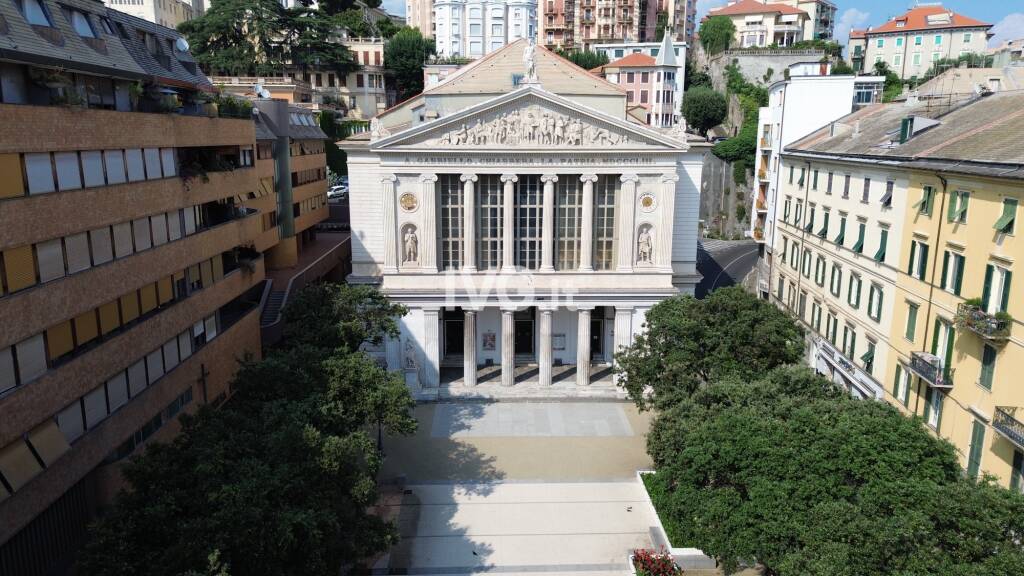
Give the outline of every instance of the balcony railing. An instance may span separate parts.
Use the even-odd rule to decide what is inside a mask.
[[[956,318],[956,324],[958,328],[971,330],[983,338],[996,341],[1002,341],[1009,338],[1012,320],[1005,318],[1000,318],[986,312],[979,307],[966,303],[959,303]]]
[[[944,369],[942,360],[937,356],[933,354],[921,352],[912,352],[910,366],[910,370],[922,378],[931,386],[939,388],[952,388],[952,379],[946,373]]]
[[[761,180],[767,180],[767,172],[765,168],[760,168],[758,171],[758,178]]]
[[[764,238],[764,232],[762,228],[755,228],[752,235],[755,240],[759,242],[763,242]]]
[[[995,413],[992,423],[996,431],[1019,448],[1024,450],[1024,423],[1017,419],[1017,413],[1020,408],[1014,407],[1000,407],[996,406]]]
[[[757,211],[766,211],[767,209],[765,200],[759,197],[756,201],[755,206]]]
[[[771,143],[769,138],[764,138],[764,137],[760,139],[760,147],[763,149],[767,149],[771,147]]]

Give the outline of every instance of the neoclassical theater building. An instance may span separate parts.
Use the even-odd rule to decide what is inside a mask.
[[[597,367],[610,364],[614,352],[641,330],[647,309],[673,294],[691,294],[699,278],[696,268],[700,171],[707,144],[687,142],[685,133],[653,130],[628,115],[625,91],[522,39],[463,68],[443,82],[375,118],[370,131],[340,143],[349,156],[353,265],[350,282],[377,284],[388,297],[410,308],[401,322],[401,336],[378,351],[391,369],[405,369],[407,383],[420,387],[478,385],[478,371],[492,375],[494,385],[512,386],[524,380],[540,386],[551,384],[554,372],[563,384],[590,385]]]

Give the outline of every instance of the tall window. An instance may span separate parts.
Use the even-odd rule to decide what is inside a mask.
[[[593,264],[595,270],[608,270],[614,267],[615,242],[615,206],[616,190],[619,180],[618,175],[600,175],[594,186],[594,243]]]
[[[441,174],[438,180],[438,186],[440,193],[440,238],[441,262],[443,270],[456,270],[461,268],[463,257],[463,188],[458,174]]]
[[[503,185],[498,174],[494,174],[480,175],[478,186],[478,239],[477,264],[479,270],[492,270],[500,268],[502,256],[503,220],[502,222],[503,208],[502,193]]]
[[[556,243],[555,266],[557,270],[573,270],[578,268],[580,261],[580,246],[582,203],[582,195],[581,182],[578,175],[569,175],[560,177],[557,183],[557,200]]]
[[[521,175],[516,187],[515,227],[516,249],[516,265],[521,268],[534,270],[539,267],[541,254],[542,230],[542,190],[539,175]]]

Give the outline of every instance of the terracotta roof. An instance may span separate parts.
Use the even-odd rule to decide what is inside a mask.
[[[807,15],[806,11],[780,3],[774,3],[766,4],[759,0],[741,0],[732,4],[717,9],[713,9],[708,12],[708,16],[736,15],[755,14],[773,13],[786,14],[800,14]]]
[[[922,6],[910,10],[904,14],[896,17],[875,29],[871,29],[868,34],[874,34],[922,30],[943,29],[963,27],[991,27],[991,25],[978,20],[955,13],[941,6]],[[951,20],[941,23],[928,24],[928,16],[947,13],[951,15]],[[897,25],[902,22],[902,26]]]
[[[851,30],[849,34],[849,38],[853,39],[854,38],[865,38],[866,36],[867,30],[861,29],[859,30]]]
[[[640,53],[634,53],[609,63],[604,67],[618,67],[622,68],[629,67],[647,67],[654,66],[656,61],[654,57]]]

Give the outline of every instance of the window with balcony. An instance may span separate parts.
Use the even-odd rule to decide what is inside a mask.
[[[1012,277],[1012,273],[1009,269],[993,264],[987,264],[982,295],[982,309],[989,314],[993,315],[999,312],[1007,312]]]
[[[947,383],[952,383],[951,375],[952,373],[951,367],[953,350],[955,337],[953,324],[942,319],[936,319],[935,323],[931,349],[933,354],[940,359],[943,377],[942,380]]]
[[[946,249],[943,256],[942,273],[940,288],[952,294],[959,296],[961,292],[964,268],[965,268],[965,257],[961,254]]]

